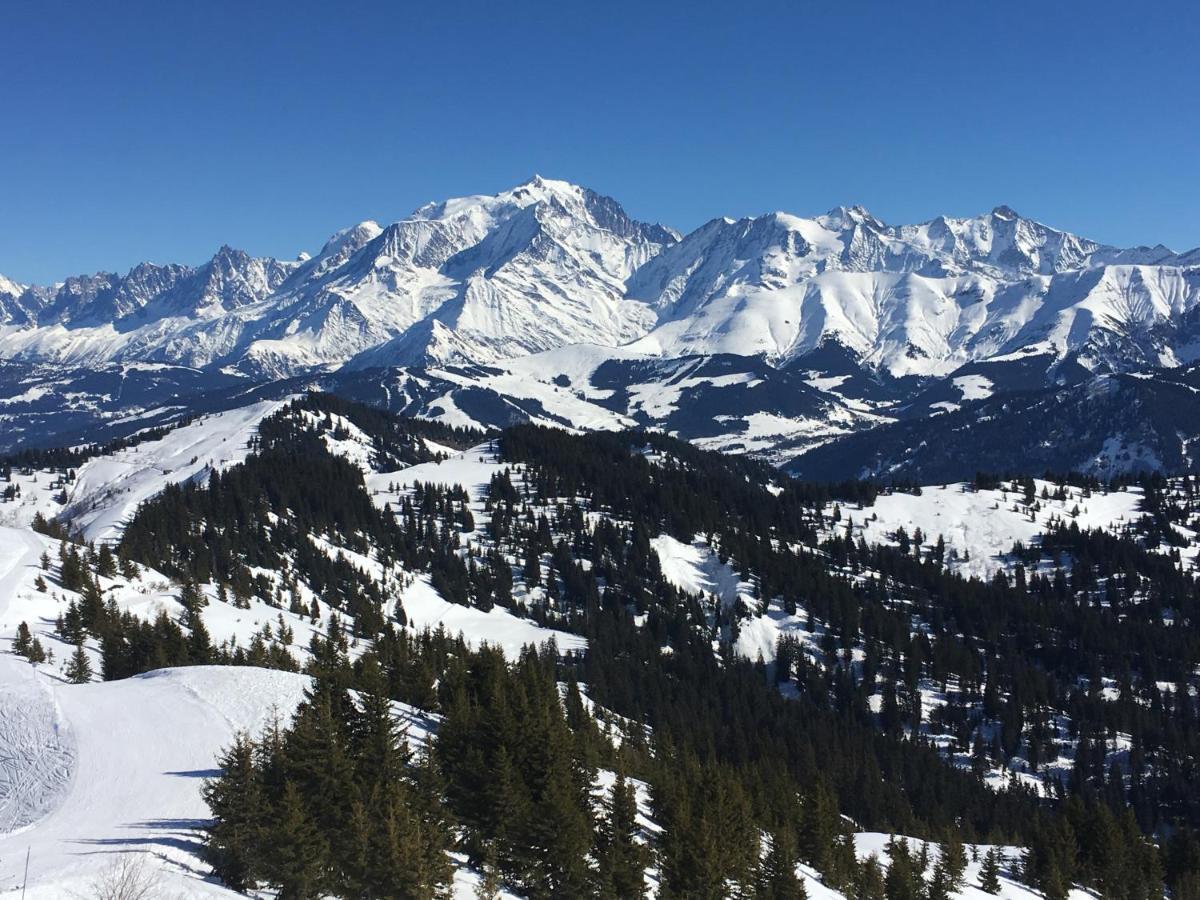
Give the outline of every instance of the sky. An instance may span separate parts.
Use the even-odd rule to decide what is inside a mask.
[[[631,215],[687,231],[716,216],[743,216],[778,210],[812,216],[838,205],[862,204],[886,222],[922,221],[940,214],[973,216],[1005,203],[1024,215],[1111,244],[1200,245],[1200,12],[1187,3],[757,2],[718,3],[548,2],[327,3],[121,2],[98,4],[0,1],[0,273],[22,282],[47,283],[82,271],[125,271],[141,260],[198,264],[223,244],[283,258],[318,249],[331,233],[365,219],[394,222],[428,200],[505,190],[536,173],[581,184],[617,198]]]

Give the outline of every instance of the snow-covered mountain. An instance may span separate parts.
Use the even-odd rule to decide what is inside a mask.
[[[0,448],[107,437],[196,409],[209,410],[316,385],[417,415],[490,427],[525,419],[580,429],[640,425],[779,462],[841,435],[900,420],[923,420],[996,395],[1085,385],[1108,374],[1170,370],[1200,361],[1200,249],[1180,254],[1162,247],[1110,247],[1025,219],[1006,206],[973,218],[941,218],[915,225],[887,225],[860,207],[840,208],[809,219],[778,212],[741,220],[716,219],[686,235],[631,219],[616,201],[566,182],[537,177],[508,191],[431,203],[386,227],[369,220],[336,233],[318,253],[283,263],[224,247],[202,266],[141,264],[126,274],[81,275],[51,286],[26,286],[0,278],[0,418],[10,433]],[[1200,431],[1185,423],[1183,441]]]
[[[1103,246],[1022,218],[1004,206],[972,220],[941,218],[915,226],[887,226],[857,206],[808,220],[780,213],[735,221],[721,218],[706,224],[638,270],[627,285],[628,296],[646,301],[658,312],[660,325],[635,346],[664,355],[723,352],[762,356],[779,365],[800,365],[828,344],[840,345],[867,367],[893,376],[944,376],[970,361],[1000,357],[1035,346],[1049,349],[1054,364],[1076,359],[1090,371],[1121,371],[1144,365],[1173,365],[1195,358],[1188,318],[1200,298],[1200,276],[1195,269],[1197,253],[1180,256],[1160,247],[1123,250]]]
[[[667,357],[724,353],[763,357],[776,366],[799,363],[833,342],[869,369],[891,376],[947,374],[966,363],[1042,346],[1057,366],[1070,357],[1091,371],[1122,371],[1145,365],[1174,365],[1197,358],[1193,311],[1200,293],[1200,250],[1178,255],[1161,246],[1124,249],[1105,246],[1018,216],[1006,206],[975,218],[939,218],[917,225],[886,225],[860,207],[840,208],[808,220],[779,212],[742,220],[715,219],[686,236],[630,219],[616,201],[572,184],[536,177],[506,192],[431,203],[385,228],[368,221],[335,234],[317,255],[290,262],[255,258],[225,246],[203,266],[141,264],[123,276],[107,273],[76,277],[46,288],[0,281],[0,357],[25,361],[91,365],[107,362],[157,362],[197,367],[229,367],[256,376],[279,377],[332,366],[363,368],[455,362],[489,363],[583,342],[612,347],[634,342],[639,351]]]
[[[635,270],[679,236],[666,228],[632,221],[615,201],[574,185],[538,178],[494,196],[474,196],[428,205],[386,228],[368,221],[336,234],[315,257],[285,263],[223,248],[202,267],[140,265],[126,275],[87,275],[45,288],[0,284],[0,355],[18,360],[88,365],[109,362],[151,361],[198,367],[235,365],[247,373],[281,376],[354,360],[356,365],[409,364],[427,361],[489,361],[586,341],[616,346],[643,334],[655,323],[651,310],[624,297],[623,283]]]

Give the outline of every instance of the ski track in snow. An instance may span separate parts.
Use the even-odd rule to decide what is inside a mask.
[[[230,891],[206,881],[207,867],[199,860],[200,834],[209,814],[198,789],[214,773],[217,756],[239,730],[259,731],[274,716],[288,717],[301,698],[308,678],[295,674],[251,668],[198,667],[157,671],[123,681],[76,685],[48,685],[30,668],[12,658],[0,660],[0,740],[5,741],[4,778],[20,785],[3,811],[8,821],[30,827],[0,835],[0,895],[20,888],[27,849],[30,857],[30,898],[88,895],[88,886],[113,860],[115,854],[145,851],[157,858],[166,897],[234,896]],[[10,734],[16,739],[17,753],[7,744]]]
[[[39,820],[59,805],[69,786],[77,758],[76,749],[70,730],[63,727],[62,717],[49,688],[39,680],[34,669],[15,657],[0,658],[0,817],[0,834],[16,832]]]

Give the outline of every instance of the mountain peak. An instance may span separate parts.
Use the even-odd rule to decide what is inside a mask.
[[[839,206],[830,210],[821,219],[840,228],[848,228],[852,226],[865,224],[877,228],[884,228],[884,223],[873,215],[861,204],[855,204],[850,206]]]
[[[997,218],[1008,220],[1013,220],[1021,218],[1019,214],[1008,205],[999,205],[992,210],[991,215]]]

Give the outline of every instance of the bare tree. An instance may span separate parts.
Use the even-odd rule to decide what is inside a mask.
[[[116,856],[106,869],[91,882],[88,897],[97,900],[159,900],[162,896],[160,889],[160,875],[148,863],[146,855],[142,853],[123,853]]]

